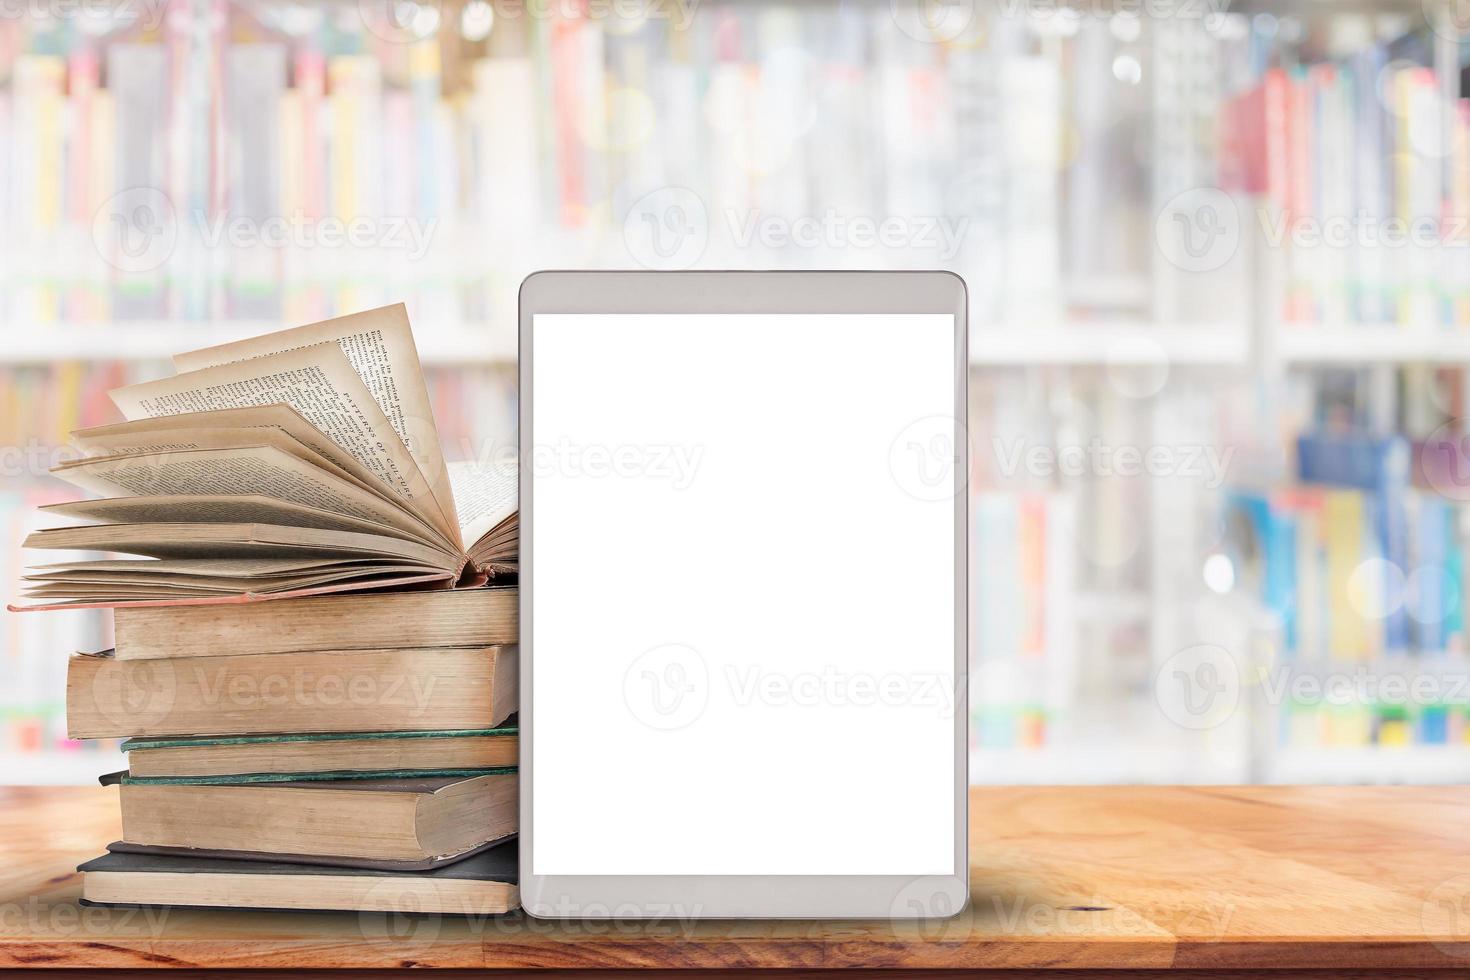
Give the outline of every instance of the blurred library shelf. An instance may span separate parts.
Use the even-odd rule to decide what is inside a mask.
[[[165,371],[171,354],[384,303],[407,302],[451,458],[515,445],[516,287],[535,268],[951,268],[968,280],[972,326],[972,779],[978,782],[1445,782],[1466,780],[1470,757],[1468,397],[1470,389],[1470,44],[1453,3],[968,3],[707,0],[695,7],[638,2],[163,0],[157,5],[32,5],[0,26],[0,558],[14,584],[35,506],[69,493],[46,476],[72,429],[113,419],[108,390]],[[0,782],[86,782],[118,761],[67,743],[58,710],[66,653],[108,645],[103,616],[0,619]]]
[[[1277,356],[1287,364],[1300,365],[1446,364],[1451,365],[1470,365],[1470,334],[1403,325],[1382,325],[1338,324],[1306,325],[1293,324],[1289,329],[1283,329],[1275,338]]]
[[[970,363],[977,366],[1092,365],[1144,366],[1153,365],[1245,365],[1250,355],[1249,337],[1239,324],[1218,325],[1109,322],[1080,322],[1057,325],[1039,325],[1032,323],[976,325],[971,332]]]
[[[6,325],[0,328],[0,364],[33,365],[72,361],[168,361],[174,354],[221,344],[282,328],[280,322],[234,322],[142,321],[118,325]],[[430,366],[474,365],[514,365],[517,341],[512,328],[495,331],[486,326],[427,324],[415,336],[421,361]]]

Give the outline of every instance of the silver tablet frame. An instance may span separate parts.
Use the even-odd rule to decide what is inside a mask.
[[[968,499],[969,446],[965,423],[968,408],[967,289],[961,277],[945,271],[819,272],[756,272],[542,271],[525,278],[519,292],[519,420],[521,447],[534,446],[532,399],[535,315],[554,313],[787,313],[946,313],[954,315],[954,441],[959,484],[955,499],[955,608],[954,775],[955,874],[947,876],[578,876],[534,874],[535,773],[529,764],[536,733],[532,694],[535,675],[535,626],[531,612],[535,565],[535,506],[529,465],[520,467],[520,806],[521,904],[530,915],[540,918],[687,921],[711,918],[941,918],[959,913],[968,901],[968,828],[967,651],[969,506]]]

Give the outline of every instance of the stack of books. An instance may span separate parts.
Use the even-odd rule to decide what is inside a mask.
[[[127,421],[73,433],[83,455],[58,467],[58,476],[108,497],[47,509],[83,523],[36,532],[28,547],[109,551],[134,557],[50,563],[27,575],[28,609],[113,608],[114,649],[72,657],[67,680],[68,732],[75,739],[124,738],[130,768],[102,779],[120,786],[123,837],[83,867],[85,902],[493,915],[516,907],[517,757],[517,537],[515,473],[444,463],[406,315],[400,305],[178,357],[180,375],[112,392]]]

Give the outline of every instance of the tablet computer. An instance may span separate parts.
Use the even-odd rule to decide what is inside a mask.
[[[530,915],[562,918],[919,918],[954,915],[967,901],[966,734],[967,400],[966,293],[962,279],[942,272],[542,272],[528,277],[520,291],[521,895]]]

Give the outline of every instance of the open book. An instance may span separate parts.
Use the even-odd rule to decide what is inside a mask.
[[[175,377],[116,389],[110,395],[127,421],[73,432],[81,456],[53,469],[57,476],[102,498],[43,507],[55,516],[85,523],[37,531],[24,542],[30,548],[117,553],[141,557],[46,564],[28,571],[24,591],[28,609],[141,604],[230,602],[390,587],[466,587],[515,576],[517,564],[517,483],[514,465],[446,464],[405,309],[400,304],[177,356]]]

